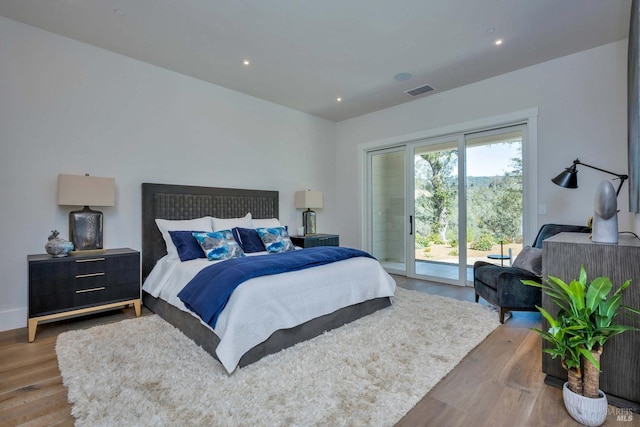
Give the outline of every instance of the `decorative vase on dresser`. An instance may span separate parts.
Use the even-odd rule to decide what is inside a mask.
[[[561,233],[543,241],[543,276],[546,280],[550,276],[568,280],[578,277],[583,264],[588,277],[592,279],[601,276],[609,277],[616,288],[631,278],[631,284],[625,291],[622,304],[633,307],[640,307],[640,240],[622,233],[617,244],[593,243],[586,233]],[[600,388],[607,396],[609,403],[615,406],[640,410],[640,369],[640,332],[629,332],[611,338],[607,343],[601,358]],[[545,353],[542,360],[542,370],[546,374],[545,382],[561,388],[568,376],[558,360]],[[541,306],[555,316],[558,310],[549,297],[543,292]],[[640,327],[640,319],[623,316],[616,317],[617,323]],[[549,326],[544,318],[541,330],[547,330]],[[543,349],[549,345],[543,340]]]

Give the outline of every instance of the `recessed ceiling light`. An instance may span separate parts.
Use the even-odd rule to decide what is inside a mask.
[[[498,39],[496,40],[495,40],[494,44],[497,46],[503,45],[504,41],[503,39]]]
[[[336,98],[337,103],[338,102],[342,102],[342,98],[341,97],[337,97],[339,98]]]
[[[243,64],[244,66],[248,66],[250,65],[250,61],[246,59],[244,61],[243,59]]]
[[[115,9],[113,10],[114,14],[115,14],[119,16],[124,16],[125,14],[125,12],[120,9]]]
[[[399,73],[394,76],[394,80],[399,81],[407,81],[407,80],[411,79],[412,75],[410,73],[404,72],[403,73]]]

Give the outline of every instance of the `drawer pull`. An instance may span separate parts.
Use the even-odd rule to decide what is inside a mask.
[[[76,263],[93,262],[99,261],[103,261],[106,259],[104,258],[92,258],[90,259],[83,259],[75,260]]]
[[[96,287],[98,288],[94,288],[79,290],[75,291],[76,294],[99,291],[107,289],[104,287]]]
[[[100,272],[96,273],[92,273],[76,275],[75,277],[78,278],[94,277],[99,276],[103,276],[106,274],[103,272]]]

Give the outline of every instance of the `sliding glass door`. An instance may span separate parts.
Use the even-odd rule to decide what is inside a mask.
[[[445,138],[426,141],[410,145],[413,156],[413,175],[410,179],[412,184],[412,204],[414,229],[411,238],[411,251],[414,256],[412,263],[413,276],[427,278],[457,284],[461,275],[459,265],[461,253],[459,244],[460,234],[459,201],[460,166],[459,149],[462,139],[454,136]]]
[[[509,266],[523,246],[523,150],[526,125],[517,125],[487,131],[463,133],[409,143],[401,147],[368,152],[368,248],[389,272],[462,286],[471,284],[473,262],[481,260]]]
[[[510,265],[522,249],[523,239],[523,164],[522,151],[525,126],[521,126],[466,135],[466,146],[467,238],[469,245],[466,262],[467,266],[472,267],[475,261],[481,260],[501,265]]]

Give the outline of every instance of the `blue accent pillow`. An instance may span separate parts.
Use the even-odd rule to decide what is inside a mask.
[[[259,235],[255,229],[243,228],[237,227],[232,230],[236,239],[242,248],[245,253],[249,253],[262,252],[266,250],[265,246],[262,241]]]
[[[200,258],[207,258],[197,240],[194,238],[193,233],[207,233],[204,231],[168,231],[177,250],[179,257],[182,262]]]
[[[284,227],[278,227],[274,228],[257,228],[256,231],[260,237],[265,247],[269,253],[278,253],[295,250],[295,246],[290,239],[288,234]]]
[[[245,256],[243,250],[233,237],[233,233],[229,230],[222,230],[217,232],[193,233],[193,236],[198,243],[209,260],[223,260],[233,258],[241,257]]]

